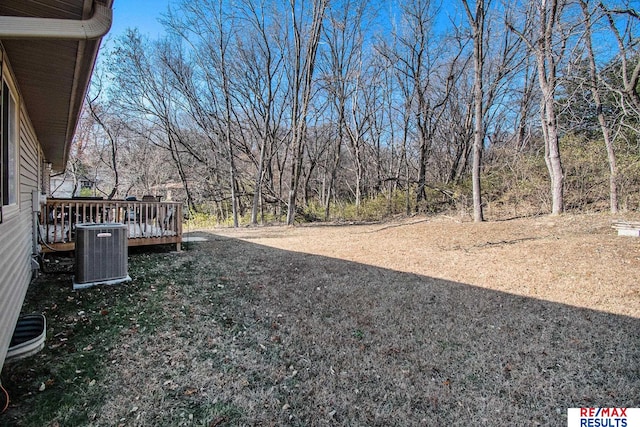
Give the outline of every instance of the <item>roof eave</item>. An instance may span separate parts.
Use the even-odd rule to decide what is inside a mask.
[[[99,4],[96,0],[81,0],[85,13],[77,19],[62,19],[18,16],[0,16],[0,38],[7,53],[23,99],[47,161],[51,163],[54,170],[63,170],[67,161],[83,101],[88,88],[102,38],[110,28],[112,0],[106,0]],[[18,20],[18,25],[30,22],[31,31],[17,30],[10,34],[7,29],[16,24],[7,24],[6,28],[1,24],[10,22],[12,18]],[[57,30],[60,37],[55,36]]]

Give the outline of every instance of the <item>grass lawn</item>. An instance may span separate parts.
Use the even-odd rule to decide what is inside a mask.
[[[640,265],[637,241],[615,239],[604,226],[595,228],[602,236],[601,260],[615,259],[622,243],[630,288],[600,289],[592,271],[583,277],[554,265],[519,265],[536,259],[535,247],[560,245],[553,230],[522,235],[522,223],[467,228],[468,239],[445,247],[441,243],[404,241],[404,249],[378,239],[384,234],[399,241],[399,230],[417,225],[401,224],[397,228],[319,227],[275,227],[243,231],[199,232],[208,241],[188,244],[182,253],[137,249],[129,254],[132,283],[72,291],[70,268],[58,267],[63,273],[43,274],[30,288],[24,312],[42,311],[48,319],[47,346],[39,355],[4,366],[1,382],[13,398],[9,410],[0,417],[0,425],[41,426],[166,426],[289,425],[293,426],[486,425],[497,426],[566,425],[566,408],[584,406],[640,407],[640,320],[635,311],[640,302],[636,280]],[[560,301],[554,288],[545,298],[543,288],[577,282],[582,287],[593,286],[594,304]],[[470,255],[479,263],[463,262],[478,279],[447,279],[430,272],[452,268],[453,257]],[[366,262],[339,240],[349,233],[362,256],[375,252],[378,262]],[[312,253],[305,246],[323,247],[319,232],[337,246]],[[487,237],[499,227],[513,227],[510,237]],[[583,245],[594,233],[594,227],[584,229],[576,241]],[[433,238],[437,225],[423,224],[421,232]],[[566,290],[567,298],[582,298],[578,290]],[[508,256],[518,251],[531,255],[526,259]],[[541,273],[524,277],[525,266]]]

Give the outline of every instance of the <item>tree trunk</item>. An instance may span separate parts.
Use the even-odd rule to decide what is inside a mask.
[[[476,4],[475,17],[473,16],[466,0],[463,0],[463,4],[467,13],[468,19],[473,31],[474,47],[474,110],[475,122],[473,150],[472,173],[472,187],[474,218],[475,223],[484,221],[482,205],[480,173],[484,139],[484,110],[483,99],[484,95],[483,88],[483,73],[484,57],[483,53],[484,31],[484,0],[476,0]]]
[[[607,154],[609,165],[610,210],[614,214],[618,212],[617,175],[617,169],[616,158],[610,131],[607,125],[603,110],[603,106],[598,87],[597,70],[592,40],[592,29],[591,14],[588,8],[588,3],[584,0],[580,0],[580,5],[582,9],[585,22],[585,41],[588,55],[589,71],[589,80],[590,88],[596,108],[598,121],[602,132]]]
[[[336,145],[333,161],[331,165],[331,169],[329,179],[327,186],[326,196],[324,209],[325,211],[324,216],[326,221],[328,221],[330,217],[330,213],[331,197],[335,190],[334,189],[337,173],[341,158],[341,150],[343,138],[342,132],[342,128],[338,124],[339,128],[338,127],[339,136]]]
[[[548,6],[546,0],[542,0],[540,7],[540,27],[539,31],[540,41],[535,47],[539,83],[542,94],[542,103],[541,116],[543,132],[545,136],[545,159],[550,176],[552,201],[552,215],[557,215],[563,213],[564,209],[563,189],[564,185],[564,179],[559,146],[559,140],[555,107],[555,93],[557,82],[557,61],[554,50],[554,30],[559,12],[558,0],[550,0]]]
[[[545,144],[545,159],[551,182],[552,208],[552,215],[561,214],[564,210],[563,190],[564,182],[563,171],[559,147],[559,142],[555,104],[555,93],[557,85],[557,67],[564,53],[567,34],[555,34],[562,10],[565,5],[564,0],[531,0],[538,12],[537,34],[532,35],[536,40],[531,40],[522,32],[515,29],[511,24],[507,23],[511,31],[515,32],[535,55],[538,81],[541,92],[540,110],[541,126]]]
[[[547,96],[543,90],[544,102],[544,107],[542,113],[543,127],[545,130],[545,160],[550,175],[552,200],[552,215],[557,215],[563,213],[564,209],[563,189],[564,183],[564,179],[559,146],[559,141],[555,111],[554,99],[551,95]]]
[[[302,41],[299,27],[297,23],[294,1],[290,1],[293,20],[293,29],[295,40],[294,62],[295,66],[293,81],[294,87],[292,91],[293,100],[292,113],[292,130],[291,143],[294,148],[292,161],[290,183],[288,198],[287,225],[293,225],[295,221],[296,207],[296,200],[303,158],[304,140],[306,136],[306,127],[307,115],[311,94],[311,88],[317,52],[327,0],[315,0],[311,32],[309,36],[303,58]]]
[[[428,156],[428,143],[425,131],[421,127],[420,136],[421,134],[420,143],[420,148],[419,169],[417,186],[416,193],[416,212],[418,212],[420,208],[420,201],[426,201],[426,167]]]
[[[266,141],[263,140],[260,148],[260,152],[258,164],[258,169],[256,173],[254,194],[252,203],[251,220],[251,225],[257,225],[258,210],[259,204],[261,197],[263,177],[263,172],[265,160],[265,151]]]

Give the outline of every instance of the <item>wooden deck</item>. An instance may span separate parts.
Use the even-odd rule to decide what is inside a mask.
[[[75,226],[79,223],[122,223],[128,226],[128,246],[134,246],[168,244],[175,244],[178,251],[182,242],[182,204],[173,202],[106,200],[72,199],[47,199],[46,203],[41,210],[39,220],[39,241],[44,252],[63,251],[70,251],[75,249]]]

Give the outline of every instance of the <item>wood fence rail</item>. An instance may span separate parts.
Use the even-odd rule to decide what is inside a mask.
[[[75,250],[75,225],[81,223],[122,223],[128,226],[128,246],[133,246],[167,244],[175,244],[178,251],[182,241],[182,204],[174,202],[76,199],[48,199],[41,210],[39,218],[39,239],[43,252]]]

